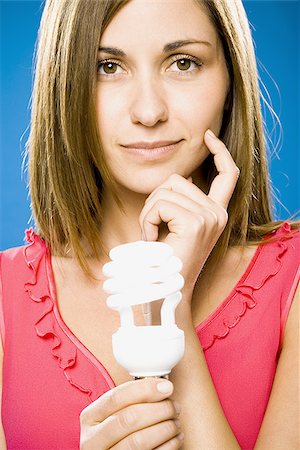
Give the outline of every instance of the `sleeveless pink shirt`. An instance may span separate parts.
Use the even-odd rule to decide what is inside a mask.
[[[62,320],[56,302],[54,281],[49,250],[44,241],[31,229],[26,231],[27,245],[1,252],[0,315],[0,325],[4,348],[2,418],[8,450],[79,450],[79,414],[85,407],[115,385],[107,370],[76,337]],[[280,353],[284,327],[299,277],[299,253],[300,233],[285,223],[274,235],[278,239],[274,242],[259,246],[246,271],[232,291],[217,309],[196,328],[216,390],[228,421],[243,450],[248,450],[254,447],[271,391],[277,363]],[[101,329],[98,337],[101,341]]]

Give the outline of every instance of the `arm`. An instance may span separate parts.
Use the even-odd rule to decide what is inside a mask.
[[[186,339],[186,352],[184,358],[173,370],[170,377],[175,386],[174,399],[180,403],[182,407],[181,419],[185,436],[183,449],[193,450],[236,449],[240,448],[229,426],[220,404],[209,373],[204,356],[191,320],[188,328],[186,319],[180,321],[180,317],[187,316],[179,307],[177,322],[180,328],[184,328]],[[275,450],[299,450],[299,309],[300,287],[298,287],[288,318],[285,330],[283,347],[278,364],[271,395],[258,438],[254,450],[260,450],[270,449]]]
[[[300,448],[299,437],[299,312],[300,286],[298,286],[288,317],[285,329],[284,336],[283,346],[278,364],[276,373],[270,398],[259,435],[255,446],[255,450],[263,450],[267,448],[275,450],[286,450],[284,449],[296,450]]]
[[[139,220],[143,234],[146,240],[155,241],[159,238],[159,225],[163,222],[167,224],[169,232],[164,241],[173,247],[174,254],[180,258],[183,264],[181,273],[185,280],[185,287],[182,292],[183,298],[176,310],[176,323],[185,333],[186,349],[184,357],[173,370],[170,377],[175,386],[174,397],[182,406],[182,422],[185,439],[183,449],[188,450],[221,450],[226,449],[235,450],[240,448],[224,414],[216,392],[197,336],[194,330],[191,305],[193,290],[200,272],[226,225],[228,217],[227,208],[238,178],[239,172],[228,150],[222,141],[208,131],[203,138],[208,149],[213,154],[215,164],[218,174],[212,182],[207,195],[189,180],[175,174],[171,175],[166,181],[153,191],[146,201]]]
[[[223,450],[240,448],[224,414],[216,392],[197,336],[194,330],[191,309],[192,289],[205,262],[226,224],[226,210],[237,180],[238,172],[229,152],[221,141],[215,137],[211,138],[206,132],[204,141],[213,155],[218,174],[212,183],[208,195],[181,177],[172,175],[148,197],[140,216],[140,224],[146,239],[155,241],[159,238],[158,227],[162,221],[168,224],[169,233],[164,241],[173,247],[174,254],[180,257],[183,263],[182,274],[190,291],[183,292],[183,298],[176,311],[177,325],[185,331],[186,349],[184,357],[172,372],[170,378],[175,386],[174,398],[182,405],[182,422],[185,435],[183,450]],[[291,331],[286,332],[294,338],[285,336],[285,341],[268,410],[256,448],[259,450],[267,448],[296,450],[297,445],[287,447],[288,443],[295,443],[297,439],[295,430],[297,409],[293,399],[284,411],[280,411],[284,399],[293,398],[297,389],[296,368],[296,324]],[[294,416],[289,428],[282,434],[279,442],[285,445],[272,447],[271,443],[278,442],[278,437],[290,416]],[[277,425],[278,420],[281,424],[270,442],[270,437]]]
[[[171,371],[170,380],[174,383],[175,389],[173,397],[182,406],[181,421],[185,437],[183,450],[220,450],[231,449],[229,450],[241,449],[228,423],[220,403],[208,369],[204,355],[194,328],[191,315],[189,320],[185,305],[178,305],[176,312],[176,322],[180,328],[184,330],[186,342],[186,349],[184,357],[176,367]]]

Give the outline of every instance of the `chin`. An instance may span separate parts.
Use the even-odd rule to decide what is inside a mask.
[[[156,173],[149,174],[141,173],[139,175],[135,174],[130,178],[130,174],[126,180],[117,180],[120,187],[137,194],[144,195],[149,195],[169,177],[173,172],[167,174],[165,173],[161,173],[156,168]]]
[[[163,181],[160,183],[148,182],[143,184],[133,183],[129,185],[127,184],[125,187],[124,185],[122,186],[133,193],[147,196],[151,194]]]

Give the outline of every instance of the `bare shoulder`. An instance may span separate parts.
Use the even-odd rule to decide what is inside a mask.
[[[286,449],[297,450],[299,447],[299,316],[300,286],[298,286],[289,313],[285,328],[284,335],[283,345],[278,364],[271,394],[267,409],[255,448],[257,450],[269,448],[276,449]]]

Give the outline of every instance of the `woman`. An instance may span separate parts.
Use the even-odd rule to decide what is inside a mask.
[[[84,1],[46,1],[41,25],[33,99],[31,132],[28,144],[32,207],[37,229],[26,232],[28,245],[1,254],[2,292],[3,391],[2,396],[3,446],[26,449],[174,449],[297,448],[297,330],[296,299],[298,230],[287,223],[274,223],[271,216],[264,140],[255,61],[249,26],[241,3],[221,1]],[[119,325],[119,315],[107,308],[103,285],[102,265],[108,261],[108,251],[116,245],[141,239],[167,242],[183,262],[184,287],[182,300],[176,311],[177,325],[185,331],[186,349],[184,357],[171,373],[170,380],[147,379],[132,381],[126,371],[117,365],[111,350],[111,337]],[[138,305],[135,310],[136,325],[145,323]],[[158,320],[159,304],[153,309],[154,323]]]

